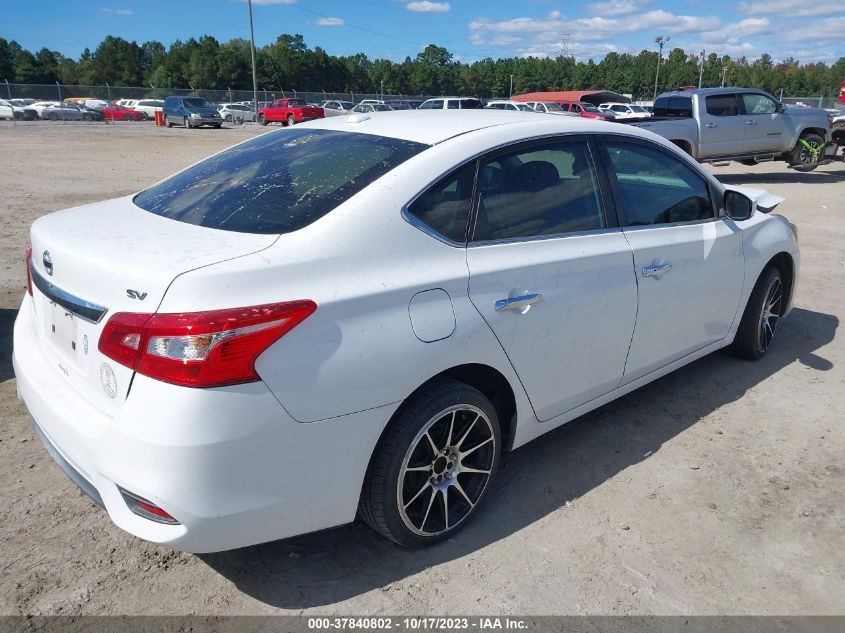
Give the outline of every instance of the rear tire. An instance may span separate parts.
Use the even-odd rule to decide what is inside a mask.
[[[796,171],[803,172],[809,172],[814,170],[818,165],[819,155],[815,155],[802,144],[800,140],[789,155],[789,163]],[[821,136],[811,133],[804,133],[800,138],[814,148],[819,148],[824,145],[824,140]]]
[[[485,396],[473,387],[451,379],[443,379],[432,384],[406,401],[399,410],[381,439],[366,475],[359,504],[359,514],[367,524],[386,538],[404,547],[422,547],[450,538],[472,518],[488,494],[499,463],[501,432],[496,410]]]
[[[173,123],[165,116],[165,124],[167,128],[171,128],[173,127]]]
[[[764,269],[753,288],[738,328],[731,350],[740,357],[752,360],[760,359],[770,347],[782,314],[786,307],[787,296],[785,296],[783,279],[779,269],[771,264]]]
[[[290,127],[294,126],[295,122],[295,118],[293,114],[289,114],[287,118],[287,125]]]

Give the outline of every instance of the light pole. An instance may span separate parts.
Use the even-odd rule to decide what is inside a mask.
[[[662,52],[664,44],[670,40],[672,36],[656,36],[654,40],[659,46],[659,53],[657,63],[657,69],[656,73],[653,100],[655,100],[657,94],[660,66],[662,58]]]
[[[251,47],[251,56],[253,80],[253,86],[255,110],[257,116],[258,107],[257,92],[256,64],[255,57],[254,30],[253,23],[252,0],[248,0],[249,17],[250,25]]]
[[[726,78],[727,66],[723,66],[722,73],[721,87],[724,87]]]
[[[512,97],[513,89],[513,79],[514,75],[512,74],[510,74],[510,80],[509,99],[513,98]]]
[[[699,89],[702,87],[703,75],[704,62],[705,50],[700,50],[700,71],[698,87]]]

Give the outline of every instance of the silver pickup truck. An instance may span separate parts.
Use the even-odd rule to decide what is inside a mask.
[[[654,102],[654,118],[631,124],[654,132],[676,144],[700,162],[714,162],[736,161],[746,164],[777,160],[785,161],[796,170],[809,171],[834,159],[838,148],[834,142],[828,115],[824,110],[813,108],[786,108],[772,96],[762,90],[739,88],[706,88],[694,90],[678,91],[660,94]]]

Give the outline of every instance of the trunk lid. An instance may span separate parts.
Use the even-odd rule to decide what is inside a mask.
[[[70,387],[106,413],[114,415],[127,395],[134,372],[104,356],[98,350],[99,337],[108,319],[117,312],[155,313],[170,284],[177,276],[188,271],[262,250],[274,243],[278,236],[240,233],[207,228],[165,218],[138,208],[128,197],[57,212],[40,218],[32,225],[31,232],[34,310],[42,351],[55,365]]]

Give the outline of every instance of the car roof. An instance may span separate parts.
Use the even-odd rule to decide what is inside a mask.
[[[550,134],[620,132],[635,136],[654,138],[653,134],[632,126],[576,117],[539,117],[533,112],[487,109],[469,110],[421,110],[385,112],[376,117],[359,120],[356,115],[324,118],[297,125],[297,128],[308,128],[365,133],[432,145],[437,144],[457,136],[505,126],[513,126],[514,135],[518,136],[524,132],[527,137]]]

